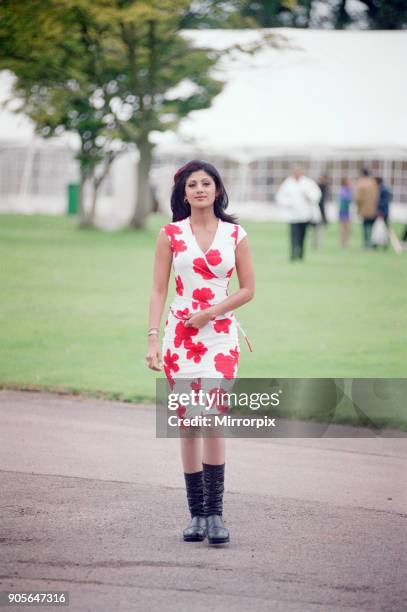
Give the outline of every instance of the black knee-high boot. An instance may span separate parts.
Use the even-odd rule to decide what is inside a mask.
[[[229,531],[225,526],[222,519],[223,507],[224,480],[225,464],[218,465],[214,465],[203,463],[204,493],[204,508],[207,524],[207,532],[209,544],[223,544],[229,542]]]
[[[192,473],[184,473],[189,508],[191,515],[191,520],[189,525],[183,532],[183,537],[184,541],[202,541],[205,539],[207,531],[206,526],[206,521],[204,512],[203,493],[203,471]]]

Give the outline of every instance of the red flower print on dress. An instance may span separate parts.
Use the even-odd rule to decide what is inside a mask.
[[[239,352],[235,349],[230,349],[228,356],[222,353],[216,354],[214,359],[215,365],[215,369],[223,374],[224,378],[230,379],[234,377],[234,373],[239,359]]]
[[[233,349],[230,349],[229,353],[235,358],[237,364],[240,355],[239,350],[237,346]]]
[[[175,258],[178,254],[179,253],[187,250],[187,246],[183,240],[179,240],[173,239],[171,242],[171,247]]]
[[[180,275],[179,275],[175,277],[176,287],[176,293],[181,296],[183,295],[184,286],[183,285],[182,279]]]
[[[214,326],[214,330],[218,333],[223,333],[228,334],[230,325],[232,322],[232,320],[228,318],[223,318],[225,319],[220,319],[215,321]]]
[[[171,390],[173,390],[175,385],[175,382],[171,375],[171,372],[169,368],[168,368],[165,364],[163,368],[165,373],[165,374],[170,386]]]
[[[226,273],[226,277],[231,278],[231,277],[233,273],[234,267],[233,267]]]
[[[222,261],[222,258],[218,249],[211,249],[206,253],[205,257],[210,266],[215,266],[219,265]]]
[[[186,428],[186,424],[185,426],[184,421],[186,411],[186,407],[184,406],[179,405],[176,410],[178,418],[179,418],[179,424],[180,428]]]
[[[208,300],[214,299],[215,295],[210,288],[205,287],[201,288],[193,290],[192,296],[194,300],[192,304],[194,309],[200,308],[202,310],[211,306]]]
[[[171,249],[175,258],[178,253],[187,250],[187,247],[184,240],[176,240],[175,235],[182,234],[182,230],[178,226],[171,224],[167,224],[164,229],[166,234],[170,239]]]
[[[177,310],[176,313],[177,317],[185,320],[187,319],[190,313],[188,308],[186,308],[182,310]]]
[[[232,238],[234,238],[235,246],[237,246],[238,234],[238,225],[235,225],[235,227],[231,235]]]
[[[229,406],[229,395],[227,391],[221,387],[217,388],[215,387],[207,392],[207,407],[217,408],[220,413],[224,413],[228,412]],[[213,395],[215,399],[212,400]]]
[[[205,280],[216,278],[216,275],[212,272],[209,269],[205,260],[206,259],[200,258],[195,258],[193,261],[193,269],[196,273],[201,275]]]
[[[200,363],[202,357],[208,350],[201,341],[195,344],[191,340],[185,341],[184,346],[187,350],[186,357],[188,359],[192,359],[196,363]]]
[[[195,380],[194,380],[190,383],[190,387],[193,391],[198,392],[201,388],[201,379],[200,377]]]
[[[179,370],[179,365],[175,362],[179,360],[179,355],[176,353],[171,354],[171,352],[169,348],[168,348],[166,353],[164,357],[164,363],[167,368],[171,371],[178,372]]]
[[[166,234],[168,235],[171,240],[173,240],[175,235],[177,235],[182,234],[182,230],[178,226],[170,224],[167,224],[164,229]]]
[[[200,407],[205,408],[202,404],[201,397],[200,399],[199,393],[202,388],[202,383],[201,385],[202,378],[198,377],[190,383],[190,386],[195,395],[195,397],[191,394],[194,399],[194,400]],[[202,410],[200,414],[203,414]]]
[[[185,341],[191,340],[191,337],[196,335],[200,329],[193,327],[186,327],[182,321],[181,321],[176,325],[175,332],[174,346],[178,348],[184,343],[185,347]]]

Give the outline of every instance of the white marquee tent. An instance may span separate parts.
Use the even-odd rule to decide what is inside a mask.
[[[306,30],[302,29],[279,29],[266,31],[274,36],[277,47],[265,46],[253,56],[237,51],[227,55],[214,75],[226,81],[224,89],[209,109],[194,112],[183,121],[177,134],[157,135],[160,166],[168,165],[168,176],[173,167],[192,156],[214,159],[222,170],[233,199],[248,202],[272,202],[277,188],[289,171],[293,162],[301,162],[309,174],[316,178],[322,173],[327,173],[332,181],[332,195],[336,190],[343,175],[355,179],[362,165],[370,166],[374,173],[382,175],[393,189],[395,201],[407,202],[407,81],[404,76],[407,53],[407,32]],[[195,44],[218,48],[227,48],[236,43],[244,45],[259,39],[261,33],[254,31],[209,31],[192,31],[186,34]],[[163,181],[164,191],[169,190],[170,176]]]
[[[306,30],[302,29],[267,30],[275,34],[276,42],[280,41],[280,48],[266,47],[252,56],[237,52],[224,59],[216,74],[228,82],[210,109],[194,112],[183,122],[179,137],[167,135],[162,141],[162,148],[193,141],[200,149],[224,154],[254,157],[272,152],[321,152],[344,151],[348,153],[361,151],[406,157],[407,153],[407,80],[405,76],[405,62],[407,55],[407,32]],[[246,44],[260,38],[255,31],[228,31],[210,30],[190,32],[186,35],[196,44],[217,48],[225,48],[235,43]]]

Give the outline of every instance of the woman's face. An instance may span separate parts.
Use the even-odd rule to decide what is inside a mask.
[[[216,195],[216,185],[213,178],[203,170],[199,170],[190,174],[185,183],[185,195],[191,207],[193,207],[201,209],[209,207],[213,207]]]

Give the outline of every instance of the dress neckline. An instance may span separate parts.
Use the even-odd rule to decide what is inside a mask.
[[[220,228],[221,224],[221,220],[222,219],[218,218],[218,224],[212,241],[208,249],[205,251],[200,247],[194,233],[191,222],[191,218],[190,215],[187,219],[189,228],[191,232],[191,234],[199,251],[206,257],[207,253],[211,250],[214,245],[218,235]]]

